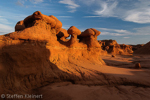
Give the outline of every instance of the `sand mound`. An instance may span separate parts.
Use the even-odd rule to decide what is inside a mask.
[[[143,46],[135,51],[134,50],[134,54],[141,54],[150,55],[150,42],[149,42]]]

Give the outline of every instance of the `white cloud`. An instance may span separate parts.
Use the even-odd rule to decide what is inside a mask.
[[[76,0],[88,6],[90,6],[94,4],[98,1],[102,1],[100,0]]]
[[[68,12],[72,12],[72,13],[76,11],[76,7],[77,8],[81,6],[77,4],[72,0],[60,0],[59,3],[66,4],[67,6],[65,7],[67,7],[71,10]]]
[[[61,27],[67,30],[69,29],[71,25],[64,25]]]
[[[95,28],[98,29],[100,32],[101,30],[101,35],[105,35],[118,36],[122,36],[131,35],[132,33],[126,30],[120,29],[115,29],[101,28]]]
[[[108,2],[103,2],[100,4],[102,8],[101,10],[97,10],[94,12],[96,16],[97,15],[104,17],[115,17],[114,10],[117,6],[118,4],[118,2],[114,1],[116,2],[111,3],[113,4],[106,3]]]
[[[124,38],[131,38],[128,36],[133,36],[137,35],[141,36],[140,35],[144,36],[142,35],[149,36],[150,36],[150,26],[148,26],[146,27],[134,28],[133,30],[129,31],[121,29],[116,29],[102,28],[94,28],[96,29],[100,31],[101,31],[101,35],[105,35],[116,36],[124,36]]]
[[[136,32],[135,36],[136,35],[150,35],[150,26],[148,26],[146,27],[134,28],[133,30],[137,31]]]
[[[0,24],[0,35],[12,32],[14,31],[14,28],[10,26],[2,24]]]
[[[23,0],[19,0],[15,3],[20,6],[24,6],[24,1]]]
[[[126,39],[131,38],[129,37],[122,37]]]
[[[120,0],[93,0],[89,3],[95,6],[93,8],[91,7],[91,9],[93,16],[85,16],[85,18],[98,17],[116,17],[125,21],[128,21],[136,23],[142,23],[140,24],[146,23],[150,23],[150,0],[124,0],[126,1]],[[86,3],[86,0],[82,0],[84,1],[82,2],[88,6],[91,5]]]
[[[72,18],[72,16],[56,16],[59,18]]]
[[[33,4],[41,3],[45,0],[30,0],[30,2],[35,3]]]
[[[0,23],[5,24],[11,24],[7,19],[2,16],[0,16]]]
[[[126,12],[126,14],[124,20],[133,22],[138,23],[150,23],[150,8],[145,8],[147,9],[134,9]]]
[[[84,18],[93,18],[100,17],[102,16],[84,16]]]

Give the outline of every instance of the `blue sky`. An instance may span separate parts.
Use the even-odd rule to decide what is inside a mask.
[[[118,43],[131,44],[140,44],[147,43],[150,39],[150,0],[1,0],[0,3],[0,35],[12,32],[14,31],[15,24],[19,21],[30,15],[34,12],[37,11],[41,11],[43,14],[48,15],[53,15],[57,17],[63,24],[63,28],[67,29],[71,26],[75,26],[81,30],[82,31],[83,31],[88,28],[94,28],[102,32],[101,33],[98,37],[99,40],[106,39],[113,39],[117,40]]]

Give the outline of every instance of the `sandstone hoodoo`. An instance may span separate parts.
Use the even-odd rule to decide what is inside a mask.
[[[69,35],[67,31],[68,30],[61,28],[60,32],[57,34],[57,38],[58,40],[67,41],[66,38],[69,37],[70,33]]]
[[[74,26],[71,26],[68,30],[62,29],[62,24],[55,16],[51,15],[52,16],[43,15],[40,11],[36,11],[31,15],[27,17],[23,20],[18,22],[15,27],[15,32],[10,33],[0,36],[0,88],[4,89],[3,93],[16,93],[23,94],[33,89],[55,82],[66,81],[77,83],[84,80],[85,82],[91,80],[97,81],[97,79],[100,83],[104,83],[96,76],[100,76],[96,70],[105,63],[100,57],[101,53],[100,45],[98,45],[97,36],[101,33],[94,29],[88,29],[81,34],[81,31]],[[93,64],[98,66],[96,67],[86,67]],[[71,39],[67,40],[65,39],[71,34]],[[83,37],[80,40],[77,39],[77,36]],[[89,49],[91,46],[93,49]],[[84,41],[87,40],[88,42]]]
[[[15,31],[20,31],[25,29],[24,21],[22,21],[24,20],[20,21],[16,24],[15,29]]]
[[[56,31],[56,35],[57,34],[60,32],[62,25],[61,21],[60,21],[54,16],[52,15],[48,16],[54,19],[55,19],[56,23],[55,27],[54,27]]]
[[[76,45],[76,46],[80,44],[77,44],[80,42],[77,40],[77,36],[81,34],[81,31],[77,28],[75,26],[71,26],[68,30],[67,32],[69,32],[67,33],[71,35],[71,38],[69,42],[70,42],[70,47],[72,47]]]
[[[82,42],[88,45],[88,47],[92,48],[90,47],[96,47],[100,48],[101,47],[97,40],[97,36],[100,35],[101,32],[93,28],[89,28],[91,29],[86,29],[85,31],[81,33],[82,34],[77,37],[81,40],[79,41]]]

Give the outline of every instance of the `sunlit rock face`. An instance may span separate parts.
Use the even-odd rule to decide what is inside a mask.
[[[23,20],[18,22],[15,27],[15,32],[10,33],[0,36],[0,86],[2,93],[18,93],[23,94],[28,92],[31,90],[51,83],[63,81],[69,81],[75,83],[80,81],[95,80],[99,80],[97,72],[95,70],[101,66],[105,63],[100,57],[102,51],[100,46],[97,40],[97,36],[101,33],[94,29],[88,29],[81,33],[79,29],[73,26],[66,30],[62,28],[62,24],[55,16],[51,15],[52,16],[43,15],[40,11],[36,11],[31,15],[27,17]],[[93,64],[99,66],[99,67],[92,67]],[[68,35],[72,35],[70,39],[65,39],[70,36]],[[82,39],[78,39],[78,35]],[[91,67],[87,67],[87,65],[91,65]],[[104,81],[99,81],[102,82]]]

